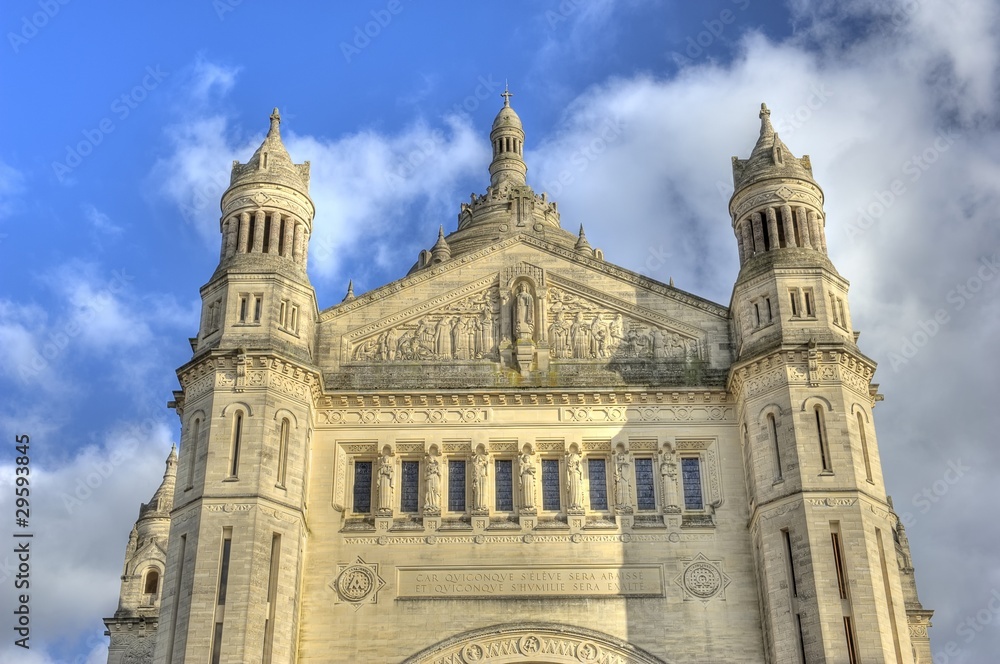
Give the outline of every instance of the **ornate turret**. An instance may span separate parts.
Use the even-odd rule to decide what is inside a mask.
[[[765,104],[761,104],[760,118],[761,122],[760,135],[748,159],[732,158],[735,191],[730,202],[730,212],[738,242],[741,267],[755,256],[781,248],[804,248],[820,252],[825,255],[827,250],[824,229],[823,192],[813,178],[809,155],[797,159],[777,135],[770,122],[770,111]]]
[[[501,95],[504,99],[504,104],[493,123],[490,136],[493,150],[493,159],[489,169],[491,177],[491,186],[495,188],[504,183],[515,185],[525,185],[527,168],[523,158],[524,131],[520,118],[510,105],[511,93],[506,89]]]
[[[221,199],[222,216],[220,224],[223,237],[220,259],[220,269],[236,264],[250,256],[269,259],[302,272],[306,269],[308,244],[315,208],[309,194],[310,163],[294,164],[283,144],[280,133],[280,114],[276,107],[270,117],[270,128],[264,141],[247,163],[233,162],[230,185]]]

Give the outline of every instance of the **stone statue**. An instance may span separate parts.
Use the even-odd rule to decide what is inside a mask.
[[[440,514],[440,497],[441,499],[440,486],[441,479],[440,470],[440,464],[435,456],[428,454],[425,458],[425,481],[424,514]]]
[[[666,511],[675,512],[680,510],[677,500],[677,487],[676,483],[677,475],[677,465],[674,459],[673,453],[668,450],[664,450],[661,457],[660,470],[663,487],[663,494],[665,498]]]
[[[378,496],[377,513],[381,515],[387,514],[391,514],[392,510],[393,492],[393,460],[388,450],[385,450],[379,460],[378,469]]]
[[[487,494],[488,455],[483,452],[477,452],[472,457],[473,474],[472,483],[472,504],[473,512],[480,513],[488,512],[486,492]]]
[[[563,319],[563,315],[561,311],[555,314],[555,319],[548,331],[548,338],[550,349],[551,357],[556,358],[566,358],[572,356],[569,337],[569,327]]]
[[[520,339],[527,339],[531,338],[534,327],[534,300],[528,289],[526,284],[522,282],[519,287],[514,305],[515,313],[515,327],[514,332],[516,337]]]
[[[481,315],[481,351],[483,356],[489,356],[493,354],[496,345],[494,327],[493,313],[488,303]]]
[[[606,327],[598,314],[594,319],[591,326],[591,355],[596,358],[600,358],[607,357],[607,340],[608,332]]]
[[[631,467],[628,453],[624,449],[620,449],[615,457],[615,496],[616,508],[622,512],[632,512],[630,503],[631,495],[630,483]]]
[[[530,450],[526,447],[519,457],[519,464],[521,495],[521,512],[531,514],[535,512],[535,492],[536,468],[533,462]]]
[[[618,349],[624,338],[624,323],[622,314],[617,314],[609,326],[609,348],[610,354],[614,354]]]
[[[436,325],[434,334],[435,346],[435,352],[439,357],[451,359],[453,357],[452,344],[452,330],[449,318],[442,318]]]
[[[583,507],[583,500],[582,457],[574,450],[567,455],[566,467],[568,496],[569,502],[568,509],[571,511],[582,511]]]
[[[664,334],[660,329],[654,328],[651,333],[652,353],[654,359],[664,359],[666,356],[666,350]]]
[[[583,318],[583,313],[579,312],[576,317],[570,329],[573,351],[573,357],[579,359],[586,359],[590,357],[590,351],[589,328]]]

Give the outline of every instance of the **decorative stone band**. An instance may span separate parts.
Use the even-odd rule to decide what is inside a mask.
[[[486,663],[493,664],[542,661],[563,664],[665,664],[663,660],[618,638],[599,632],[563,624],[538,622],[501,625],[470,631],[447,639],[405,660],[402,664],[471,664]]]

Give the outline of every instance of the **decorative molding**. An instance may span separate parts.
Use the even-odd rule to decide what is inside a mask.
[[[725,600],[725,589],[732,580],[724,573],[721,560],[711,560],[702,553],[698,553],[694,558],[682,558],[685,568],[673,581],[685,591],[685,600],[699,600],[705,603],[714,598]]]
[[[329,585],[335,592],[338,598],[336,604],[345,603],[350,604],[357,610],[364,604],[376,604],[379,591],[386,583],[379,575],[377,563],[367,563],[359,556],[354,563],[344,563],[338,564],[338,575]]]

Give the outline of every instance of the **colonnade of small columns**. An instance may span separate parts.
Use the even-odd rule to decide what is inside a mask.
[[[514,137],[506,136],[508,137],[499,137],[493,140],[494,157],[504,153],[514,153],[519,156],[523,156],[523,145],[522,141]]]
[[[787,204],[777,207],[770,207],[750,213],[738,222],[736,230],[741,264],[756,254],[782,247],[796,247],[811,248],[826,253],[827,249],[822,219],[816,211],[799,206],[793,207]]]
[[[268,212],[258,209],[251,217],[250,211],[228,217],[223,223],[223,239],[220,260],[231,257],[236,254],[262,253],[289,258],[304,267],[307,259],[308,243],[306,225],[291,215],[284,215],[277,211]]]

